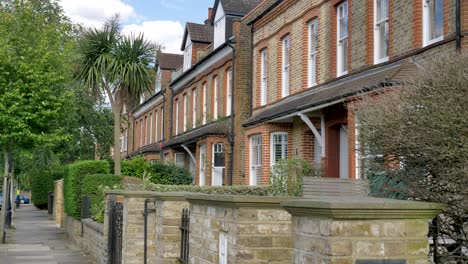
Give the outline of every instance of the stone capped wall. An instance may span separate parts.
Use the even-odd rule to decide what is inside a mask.
[[[82,219],[83,228],[82,247],[94,257],[96,263],[103,264],[107,263],[107,238],[104,237],[104,229],[103,225],[96,222],[91,219]]]
[[[192,194],[186,196],[190,204],[190,256],[189,263],[226,263],[220,258],[221,244],[220,237],[225,238],[227,251],[225,255],[228,263],[291,263],[292,242],[291,237],[291,215],[279,207],[279,203],[282,199],[266,197],[231,196],[196,195]]]

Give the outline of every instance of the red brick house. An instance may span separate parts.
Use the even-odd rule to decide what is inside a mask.
[[[402,87],[416,69],[419,61],[425,57],[446,50],[454,50],[456,46],[466,43],[465,35],[468,29],[468,2],[462,1],[461,30],[457,30],[455,1],[445,0],[331,0],[327,1],[313,0],[282,0],[276,1],[264,1],[261,6],[267,6],[266,11],[259,14],[250,14],[242,20],[252,27],[253,48],[252,57],[252,114],[245,124],[245,185],[268,184],[270,167],[282,158],[300,157],[317,166],[322,166],[326,177],[349,179],[362,178],[361,158],[356,150],[359,146],[353,113],[346,108],[358,95],[386,87]]]
[[[143,155],[145,159],[151,161],[161,159],[161,148],[162,144],[166,138],[165,133],[165,127],[170,121],[165,114],[165,109],[167,102],[167,96],[170,96],[169,83],[175,73],[182,67],[183,59],[182,55],[159,52],[157,55],[156,68],[157,66],[157,77],[153,94],[148,96],[137,108],[133,110],[129,116],[130,128],[125,132],[130,131],[128,139],[124,136],[122,140],[122,149],[128,152],[127,157],[129,158],[138,155]]]
[[[239,136],[235,131],[242,129],[241,122],[236,122],[242,112],[235,108],[237,103],[236,88],[234,80],[236,73],[233,63],[238,47],[235,42],[237,38],[235,25],[261,1],[259,0],[215,0],[213,8],[209,8],[209,16],[204,24],[187,23],[181,49],[184,53],[184,62],[183,73],[171,82],[172,119],[169,139],[164,145],[164,152],[165,160],[172,161],[189,169],[194,176],[194,182],[198,185],[231,185],[238,176],[232,165],[236,156],[240,157],[242,152],[237,149],[234,143]],[[242,103],[249,105],[249,100]]]

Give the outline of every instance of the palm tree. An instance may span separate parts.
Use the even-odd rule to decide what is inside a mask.
[[[121,175],[121,163],[120,144],[122,112],[124,104],[134,105],[134,102],[146,92],[149,92],[155,79],[155,73],[153,65],[155,53],[153,45],[141,35],[121,36],[120,29],[119,18],[117,15],[105,22],[102,28],[97,29],[95,28],[86,30],[80,42],[78,53],[79,56],[77,77],[85,86],[90,88],[95,96],[100,97],[103,93],[107,96],[111,106],[114,118],[114,170],[116,175]]]

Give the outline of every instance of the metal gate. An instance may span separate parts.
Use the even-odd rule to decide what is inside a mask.
[[[122,263],[122,239],[123,217],[123,203],[114,200],[110,200],[109,203],[109,220],[108,225],[109,223],[108,244],[108,264],[118,264]]]

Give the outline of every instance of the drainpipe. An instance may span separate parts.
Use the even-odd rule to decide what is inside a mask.
[[[147,262],[147,234],[148,218],[148,214],[156,211],[156,209],[149,209],[148,207],[148,203],[152,201],[150,199],[146,199],[144,205],[144,211],[143,215],[144,217],[144,264],[148,263]]]
[[[234,93],[235,89],[234,87],[235,81],[234,83],[235,75],[235,64],[236,48],[232,45],[236,42],[234,42],[234,37],[232,37],[228,40],[228,44],[232,51],[232,59],[231,90],[232,88],[231,95],[231,134],[229,139],[230,143],[231,150],[230,159],[229,180],[229,185],[232,186],[233,182],[233,163],[234,147],[235,121],[234,115],[235,111],[234,98],[235,97]]]
[[[456,49],[459,53],[461,50],[461,5],[460,0],[456,0]]]

